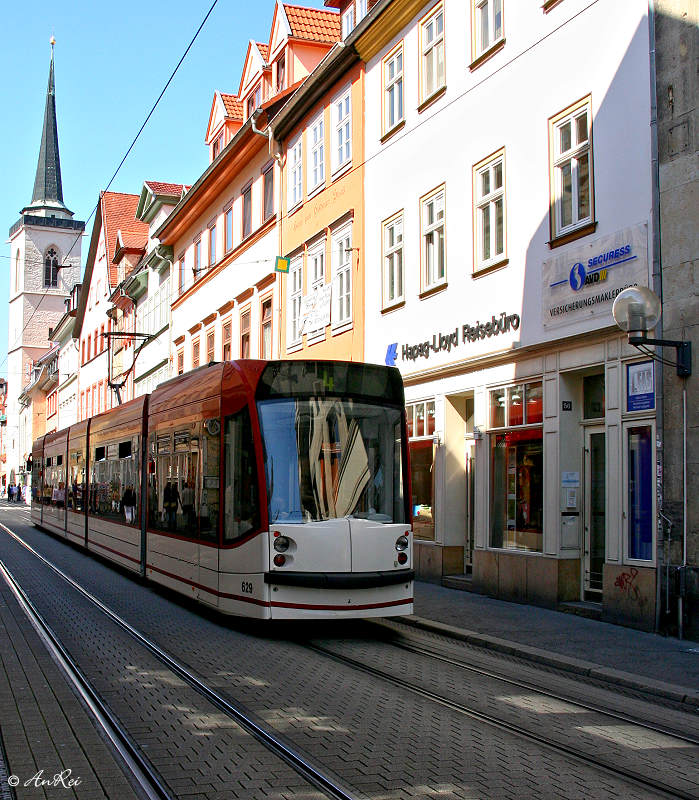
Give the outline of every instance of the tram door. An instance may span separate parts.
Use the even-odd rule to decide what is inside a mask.
[[[584,510],[584,585],[585,599],[600,601],[603,587],[603,569],[605,560],[606,540],[606,479],[605,475],[606,457],[605,427],[586,427],[584,452],[585,464]]]

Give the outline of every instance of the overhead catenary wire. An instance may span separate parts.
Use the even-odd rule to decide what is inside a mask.
[[[152,116],[183,62],[217,4],[219,0],[213,0],[211,5],[162,89],[121,160],[112,175],[104,190],[108,191]],[[37,312],[44,298],[50,294],[45,290],[12,347],[8,340],[8,351],[0,364],[0,371],[7,362],[10,350],[15,348],[21,341],[22,335]],[[66,260],[79,240],[83,235],[82,231],[76,237],[68,251],[63,258],[62,268],[66,266]],[[96,212],[99,205],[99,200],[84,223],[87,225]]]

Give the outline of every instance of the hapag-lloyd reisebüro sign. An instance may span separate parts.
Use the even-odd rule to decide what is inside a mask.
[[[648,285],[648,262],[647,223],[642,223],[565,251],[543,262],[542,273],[542,323],[545,328],[557,327],[576,322],[594,320],[599,327],[612,323],[611,308],[615,298],[624,289],[634,285]]]
[[[402,361],[415,361],[419,358],[429,359],[432,354],[444,351],[448,352],[462,344],[470,343],[516,330],[520,327],[520,317],[517,313],[509,314],[503,312],[498,316],[492,315],[490,320],[483,322],[476,320],[474,324],[465,324],[446,333],[438,332],[423,341],[413,344],[400,344],[400,357]],[[399,343],[395,343],[388,346],[386,357],[386,364],[393,366],[399,354]]]

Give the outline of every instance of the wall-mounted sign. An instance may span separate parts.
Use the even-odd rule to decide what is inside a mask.
[[[589,327],[601,327],[613,324],[611,309],[614,300],[619,293],[630,286],[639,285],[647,286],[648,280],[648,260],[647,225],[644,223],[565,251],[543,262],[542,275],[542,321],[545,328],[557,327],[575,322],[592,320],[596,323]]]
[[[562,411],[572,411],[572,401],[568,401],[564,400],[561,405]]]
[[[627,364],[627,412],[655,409],[654,365],[652,361]]]
[[[520,323],[520,316],[516,313],[508,314],[502,311],[499,316],[491,315],[491,319],[484,322],[477,320],[472,324],[463,324],[459,329],[458,325],[453,331],[433,333],[431,338],[414,344],[400,344],[400,355],[402,361],[415,361],[419,358],[428,359],[432,353],[436,353],[444,351],[448,352],[462,344],[470,343],[518,330]],[[386,364],[394,366],[398,355],[399,343],[393,343],[388,346],[386,356]]]
[[[301,318],[300,327],[300,333],[311,334],[317,331],[322,331],[326,325],[330,324],[331,299],[332,295],[332,284],[325,284],[309,294],[302,297],[300,313]]]

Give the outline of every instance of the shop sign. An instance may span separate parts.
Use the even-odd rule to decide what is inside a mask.
[[[627,364],[627,412],[655,409],[654,372],[654,366],[652,361]]]
[[[602,327],[613,324],[610,310],[618,293],[631,286],[648,284],[647,225],[643,223],[574,248],[543,262],[542,277],[542,321],[545,328],[557,327],[575,322],[592,320],[597,324],[591,327]]]
[[[400,356],[402,361],[415,361],[419,358],[429,359],[432,353],[449,352],[461,345],[518,330],[520,323],[520,317],[517,313],[509,314],[501,312],[499,316],[491,315],[491,319],[484,322],[477,320],[472,324],[465,324],[445,333],[440,332],[434,333],[423,341],[412,344],[405,344],[393,343],[388,346],[386,354],[385,363],[390,366],[394,366],[398,357],[400,347]]]

